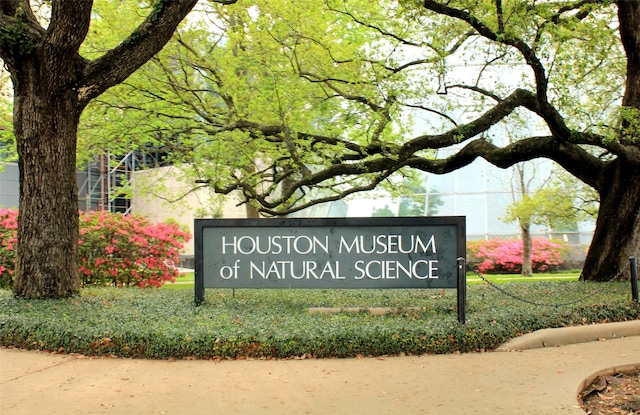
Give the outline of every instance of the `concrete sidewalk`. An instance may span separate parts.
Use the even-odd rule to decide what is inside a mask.
[[[595,373],[611,368],[640,364],[640,320],[628,322],[537,332],[515,340],[496,352],[463,354],[350,359],[221,361],[168,361],[100,358],[0,349],[0,414],[186,414],[346,414],[353,415],[399,414],[584,414],[575,397],[583,383]],[[540,347],[568,343],[574,344],[552,347]]]

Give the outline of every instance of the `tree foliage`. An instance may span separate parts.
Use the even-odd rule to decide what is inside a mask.
[[[520,220],[532,224],[545,226],[548,230],[561,231],[575,231],[577,226],[578,222],[593,219],[597,216],[597,196],[591,188],[562,172],[555,172],[548,182],[532,192],[524,194],[508,207],[503,220],[508,223]]]
[[[264,213],[282,214],[306,207],[296,196],[313,186],[324,185],[343,197],[354,175],[359,183],[376,184],[407,166],[435,173],[452,171],[480,156],[502,167],[539,156],[552,157],[571,170],[577,170],[576,162],[599,160],[579,145],[597,145],[612,149],[621,142],[600,135],[615,118],[624,80],[624,55],[614,26],[616,8],[602,2],[581,2],[560,7],[553,4],[517,0],[506,2],[498,13],[494,2],[446,2],[424,2],[424,6],[392,2],[362,4],[355,2],[258,1],[211,11],[211,15],[178,34],[175,42],[115,94],[99,103],[105,114],[127,115],[126,131],[104,137],[111,140],[122,135],[190,152],[186,160],[198,166],[200,178],[210,179],[222,193],[237,187],[262,204]],[[540,128],[522,130],[510,146],[499,146],[501,131],[517,113],[524,111]],[[464,150],[447,159],[436,159],[430,150],[464,144]],[[598,178],[580,168],[581,179],[593,185]],[[559,132],[568,151],[557,151]],[[220,26],[217,31],[210,30],[213,22]],[[327,178],[338,179],[327,186]]]
[[[640,148],[636,118],[640,107],[640,4],[631,0],[577,0],[558,3],[529,0],[415,0],[367,2],[344,0],[253,1],[226,7],[212,4],[177,33],[170,48],[155,55],[196,0],[157,1],[142,13],[145,19],[122,21],[136,26],[119,41],[97,42],[78,55],[85,38],[92,33],[88,23],[100,21],[99,14],[91,14],[91,2],[52,2],[51,23],[45,29],[35,18],[26,0],[2,2],[0,53],[16,84],[27,73],[45,74],[36,81],[50,106],[80,116],[83,108],[109,88],[124,83],[100,101],[84,120],[87,149],[96,142],[113,143],[121,148],[148,147],[170,153],[175,163],[185,162],[194,167],[193,175],[221,194],[240,191],[266,214],[287,214],[322,201],[336,200],[356,192],[369,190],[410,168],[437,174],[454,171],[481,157],[501,168],[538,157],[549,158],[599,193],[601,205],[594,241],[587,260],[585,279],[599,279],[620,268],[628,255],[640,255]],[[20,127],[16,131],[19,153],[34,154]],[[58,58],[56,70],[28,72],[37,53],[50,70]],[[116,131],[96,128],[123,118],[129,120]],[[96,38],[106,38],[107,28],[96,25]],[[23,236],[33,241],[35,226],[46,222],[44,217]],[[63,155],[75,147],[75,139],[65,141]],[[43,166],[27,170],[27,177],[37,177]],[[123,83],[135,69],[150,60],[136,76]],[[503,131],[515,134],[515,139],[505,144]],[[456,149],[441,158],[433,151]],[[18,95],[28,97],[35,92],[20,90]],[[103,22],[114,21],[110,14]]]
[[[597,279],[622,266],[629,255],[638,254],[640,243],[640,197],[640,148],[636,116],[640,107],[640,65],[638,51],[640,3],[627,0],[577,0],[558,3],[527,0],[448,0],[358,2],[346,0],[288,1],[257,0],[222,9],[213,8],[207,16],[217,26],[193,24],[177,36],[172,48],[144,68],[144,77],[159,83],[150,89],[146,80],[128,84],[119,89],[120,98],[138,96],[134,106],[119,106],[116,97],[105,98],[102,108],[133,117],[133,128],[149,128],[144,139],[171,150],[177,162],[184,161],[195,167],[194,176],[224,195],[238,189],[265,214],[278,215],[374,188],[410,168],[440,175],[456,170],[481,157],[500,168],[540,157],[551,159],[598,193],[604,215],[600,214],[585,278]],[[439,158],[434,151],[452,148]]]

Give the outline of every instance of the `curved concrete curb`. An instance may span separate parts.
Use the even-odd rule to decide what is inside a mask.
[[[550,347],[608,339],[623,337],[640,336],[640,320],[634,320],[632,321],[567,327],[546,329],[539,330],[514,339],[497,348],[496,351],[511,351],[532,349],[537,348]]]

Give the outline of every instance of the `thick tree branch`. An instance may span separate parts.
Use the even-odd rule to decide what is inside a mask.
[[[177,0],[173,1],[157,0],[153,5],[153,10],[149,15],[134,31],[127,39],[98,59],[87,64],[84,73],[84,83],[80,90],[80,102],[85,104],[102,93],[107,89],[123,81],[164,47],[166,43],[170,40],[178,25],[196,4],[198,0]],[[236,0],[219,0],[218,2],[224,4],[233,4]]]
[[[86,37],[91,19],[91,12],[93,5],[93,0],[85,0],[80,2],[71,0],[60,0],[52,2],[52,9],[51,18],[44,41],[52,48],[51,52],[76,53]]]
[[[379,160],[373,163],[357,164],[342,164],[334,166],[296,181],[276,197],[273,197],[275,188],[271,187],[261,192],[254,186],[247,184],[246,180],[240,180],[225,187],[214,186],[216,193],[227,194],[239,189],[248,200],[256,200],[260,205],[260,211],[269,215],[283,215],[293,213],[317,204],[339,200],[351,194],[375,189],[382,181],[397,171],[398,167],[387,161]],[[331,185],[323,186],[331,191],[330,195],[304,202],[298,203],[306,194],[306,190],[316,186],[320,183],[342,176],[349,176],[360,178],[368,169],[377,172],[361,184],[353,185],[345,185],[348,181]],[[385,169],[384,165],[389,165],[390,169]]]
[[[30,8],[27,0],[1,0],[0,5],[0,56],[10,73],[15,72],[24,55],[31,53],[31,51],[41,40],[45,33],[45,29],[40,24]]]
[[[572,17],[580,20],[585,18],[589,13],[588,9],[582,9],[583,7],[588,5],[602,3],[602,0],[581,0],[574,3],[565,5],[559,8],[557,12],[548,20],[554,24],[558,24],[563,23],[562,14],[572,11],[577,10],[581,10]]]
[[[43,71],[44,82],[50,87],[53,94],[59,94],[59,91],[78,87],[75,83],[77,77],[76,70],[63,63],[76,58],[81,45],[87,35],[91,19],[91,12],[94,2],[90,0],[77,2],[60,0],[52,3],[51,20],[42,43],[42,54],[45,67],[50,68],[62,68],[66,66],[71,70],[64,71]]]
[[[262,206],[261,211],[271,215],[281,215],[291,213],[319,203],[338,200],[348,195],[373,189],[381,182],[401,169],[408,167],[435,174],[445,174],[467,166],[479,157],[483,158],[497,167],[506,168],[521,162],[541,157],[546,157],[555,161],[571,173],[589,185],[597,189],[602,170],[606,164],[579,147],[571,144],[560,143],[552,136],[524,138],[505,147],[499,147],[481,138],[472,141],[455,154],[445,159],[432,159],[416,156],[401,158],[396,155],[377,157],[355,163],[336,163],[322,170],[290,182],[288,188],[277,197],[273,198],[274,187],[270,187],[264,192],[257,191],[255,186],[248,185],[246,180],[240,180],[226,187],[216,187],[216,192],[227,194],[234,190],[241,190],[248,199],[254,199]],[[295,194],[338,177],[355,179],[365,177],[363,183],[346,187],[336,184],[327,186],[332,191],[331,195],[296,204],[302,197],[293,198]],[[343,179],[342,184],[348,183],[350,179]],[[292,173],[286,174],[290,178]]]
[[[547,86],[547,80],[544,67],[531,48],[521,39],[508,35],[493,31],[489,26],[465,10],[456,9],[440,3],[434,0],[424,0],[424,7],[439,14],[457,19],[463,21],[471,26],[482,36],[494,42],[510,46],[517,49],[532,69],[536,80],[536,89],[538,97],[541,102],[546,102]]]
[[[633,0],[618,0],[618,14],[620,22],[620,30],[621,40],[626,52],[627,58],[627,81],[625,93],[623,100],[623,105],[635,108],[640,110],[640,34],[637,28],[640,24],[640,2]]]
[[[604,163],[578,146],[559,142],[552,136],[543,136],[541,137],[532,137],[514,142],[506,147],[499,147],[481,138],[472,141],[455,154],[445,159],[430,159],[415,157],[407,160],[406,165],[428,172],[438,174],[445,174],[456,170],[469,164],[479,157],[483,158],[495,166],[502,168],[510,167],[518,163],[531,160],[536,158],[545,157],[553,160],[584,182],[593,187],[597,185]]]
[[[442,134],[434,135],[426,135],[420,136],[406,142],[402,147],[400,154],[401,157],[406,157],[424,149],[434,149],[448,147],[463,142],[484,132],[508,116],[517,108],[522,106],[527,108],[534,106],[535,96],[529,91],[522,89],[516,89],[511,95],[501,101],[495,106],[471,122],[461,125]]]
[[[39,26],[43,33],[45,29],[41,27],[29,4],[29,0],[2,0],[0,3],[0,19],[4,17],[19,17],[31,27]],[[2,22],[4,27],[4,21],[0,20]]]

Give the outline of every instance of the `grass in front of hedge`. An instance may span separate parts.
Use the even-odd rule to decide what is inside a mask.
[[[520,274],[486,274],[481,276],[493,283],[498,284],[513,282],[531,282],[554,281],[563,282],[578,281],[580,276],[580,272],[571,272],[558,273],[535,273],[531,276],[523,276]],[[469,272],[466,276],[466,280],[468,284],[483,284],[485,283],[479,275]]]
[[[569,271],[549,273],[536,273],[529,277],[525,277],[520,274],[488,274],[482,276],[495,284],[500,284],[519,281],[525,282],[546,281],[578,281],[581,272],[580,271]],[[164,284],[162,288],[172,290],[194,290],[194,272],[186,272],[177,277],[175,283],[170,283]],[[486,283],[479,276],[472,272],[467,272],[467,284],[482,284]]]
[[[193,282],[194,280],[194,272],[192,271],[181,272],[180,274],[176,279],[175,283]]]
[[[124,357],[167,358],[285,358],[297,356],[330,357],[466,352],[493,349],[513,337],[542,328],[640,319],[640,307],[631,302],[630,283],[538,282],[500,284],[504,290],[531,301],[555,304],[579,300],[578,304],[558,306],[537,306],[519,301],[486,285],[468,285],[466,324],[458,324],[455,290],[248,290],[206,290],[205,304],[195,307],[193,292],[157,289],[86,288],[76,297],[59,300],[27,300],[15,298],[9,291],[0,291],[0,342],[4,346],[95,355],[114,355]],[[327,314],[309,314],[310,307],[391,307],[396,312],[382,316],[373,316],[366,312]]]

